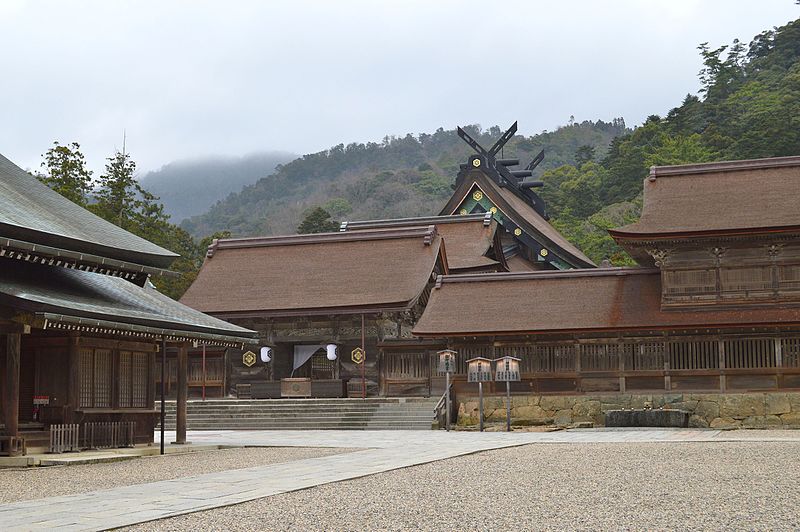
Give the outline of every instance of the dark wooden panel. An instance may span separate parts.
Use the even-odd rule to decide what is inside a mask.
[[[335,398],[344,397],[346,393],[346,389],[343,380],[339,379],[328,379],[324,380],[312,380],[311,387],[311,391],[312,397],[319,398]]]
[[[671,386],[672,390],[719,390],[719,377],[711,375],[709,376],[690,376],[676,375],[671,377]]]
[[[729,375],[726,380],[727,388],[731,390],[744,390],[777,389],[777,375]]]
[[[580,386],[582,391],[587,392],[594,392],[619,391],[619,378],[582,378]]]
[[[783,375],[781,385],[782,388],[800,388],[800,375],[794,374],[790,375]]]
[[[540,393],[552,393],[573,391],[577,391],[577,381],[574,379],[537,379],[534,384],[536,391]]]
[[[650,391],[664,390],[664,378],[661,376],[647,376],[643,377],[626,377],[626,391],[637,391],[652,390]]]

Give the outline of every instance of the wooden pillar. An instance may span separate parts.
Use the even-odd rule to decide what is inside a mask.
[[[6,336],[6,371],[5,394],[5,404],[6,408],[5,415],[6,434],[15,437],[19,436],[19,404],[20,382],[20,349],[21,335],[18,333],[8,333]]]
[[[76,412],[80,407],[80,387],[81,383],[80,376],[80,359],[79,344],[80,340],[78,335],[72,335],[69,337],[68,360],[69,365],[68,374],[68,398],[67,396],[68,409],[66,423],[75,423],[76,416]]]
[[[177,359],[177,394],[176,417],[176,439],[174,443],[179,444],[186,444],[187,412],[188,380],[187,381],[188,363],[188,346],[185,344],[180,344],[178,348]]]

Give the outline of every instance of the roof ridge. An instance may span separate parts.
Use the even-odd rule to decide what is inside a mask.
[[[486,225],[491,222],[491,213],[475,213],[463,215],[457,214],[418,217],[351,221],[343,221],[339,230],[343,232],[352,229],[363,229],[397,227],[409,226],[418,223],[419,225],[440,224],[474,222],[482,222]]]
[[[631,267],[611,267],[609,268],[591,268],[564,270],[544,270],[528,272],[511,272],[468,274],[438,276],[436,284],[437,288],[446,283],[474,282],[487,281],[498,281],[544,279],[554,279],[584,277],[598,277],[619,276],[653,274],[661,271],[657,268]]]
[[[789,156],[723,161],[677,165],[651,166],[648,178],[653,180],[659,177],[705,173],[721,172],[735,170],[748,170],[800,166],[800,155]]]
[[[379,229],[350,232],[335,232],[263,237],[253,237],[226,239],[215,239],[209,247],[206,256],[211,258],[218,249],[230,249],[279,246],[286,246],[327,243],[419,238],[423,240],[424,245],[430,245],[438,233],[435,225]]]

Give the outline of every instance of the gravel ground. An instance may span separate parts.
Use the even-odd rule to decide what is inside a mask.
[[[342,453],[352,451],[349,449],[272,447],[268,448],[246,448],[206,451],[136,458],[119,462],[6,470],[0,470],[0,484],[4,489],[0,491],[0,503],[79,493],[171,479],[206,473],[245,468]]]
[[[800,528],[800,442],[736,442],[732,443],[656,443],[559,445],[541,444],[485,452],[272,497],[228,507],[138,525],[131,530],[355,530],[537,530],[541,529],[688,530],[784,530]],[[470,502],[477,493],[480,503]]]

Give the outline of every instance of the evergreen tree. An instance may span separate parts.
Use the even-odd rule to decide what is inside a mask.
[[[321,207],[317,206],[307,212],[305,217],[297,229],[298,234],[304,234],[328,232],[336,231],[339,227],[339,222],[331,220],[331,214]]]
[[[80,151],[80,146],[76,141],[66,145],[62,145],[57,142],[43,155],[44,160],[41,164],[46,173],[37,175],[37,178],[49,187],[76,204],[86,207],[87,197],[91,189],[91,176],[92,172],[86,169],[84,156]]]

